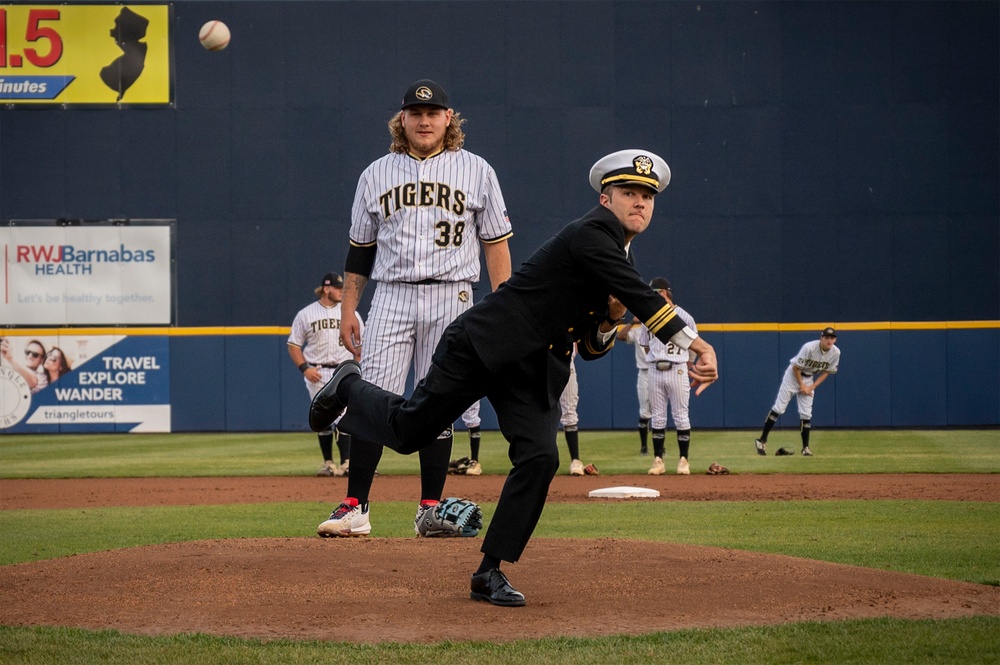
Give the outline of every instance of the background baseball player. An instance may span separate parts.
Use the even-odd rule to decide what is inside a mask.
[[[820,339],[805,343],[792,359],[784,374],[775,402],[767,417],[760,437],[754,441],[758,455],[766,455],[766,446],[769,433],[778,419],[785,411],[793,395],[796,397],[799,416],[802,446],[801,455],[812,456],[809,444],[813,400],[815,389],[824,382],[829,375],[837,373],[841,351],[835,344],[837,337],[836,330],[830,326],[821,331]]]
[[[299,311],[295,317],[287,343],[289,355],[293,362],[302,373],[311,399],[330,378],[335,368],[342,362],[354,358],[353,354],[343,346],[340,337],[343,280],[340,275],[332,272],[324,275],[319,286],[314,291],[318,300]],[[349,472],[350,435],[337,430],[336,437],[339,454],[339,465],[333,461],[332,447],[336,432],[332,429],[318,433],[319,443],[324,462],[316,476],[343,476]],[[363,328],[363,323],[359,317],[358,325]]]
[[[508,239],[513,234],[495,171],[483,158],[462,149],[464,120],[449,105],[445,90],[432,80],[418,80],[405,91],[400,110],[388,123],[392,140],[389,154],[373,162],[360,176],[352,212],[341,337],[349,351],[359,353],[364,379],[392,393],[403,394],[411,362],[416,384],[430,368],[432,354],[446,326],[473,305],[473,283],[480,279],[480,243],[493,290],[512,274]],[[346,501],[317,529],[321,536],[370,533],[370,521],[360,528],[355,520],[344,521],[343,507],[362,506],[366,518],[369,491],[383,449],[378,441],[375,445],[355,446]],[[414,523],[441,499],[448,469],[453,439],[451,427],[434,444],[420,450],[421,498]],[[356,322],[356,309],[369,278],[377,280],[363,340]]]
[[[639,340],[643,326],[637,318],[633,318],[630,322],[619,327],[617,335],[618,340],[626,342],[634,347],[637,370],[637,394],[639,405],[639,415],[638,430],[641,444],[640,455],[648,455],[648,433],[651,416],[648,385],[649,371],[649,365],[647,359],[648,347],[640,344]]]
[[[579,448],[578,415],[579,389],[575,364],[577,353],[576,347],[574,344],[570,366],[570,375],[567,383],[560,397],[559,404],[561,413],[560,421],[566,441],[571,461],[569,468],[569,474],[573,476],[581,476],[585,475],[584,465],[580,458]]]
[[[676,474],[689,475],[689,452],[691,428],[689,414],[690,382],[688,371],[689,351],[670,342],[665,343],[650,334],[648,329],[643,326],[643,331],[640,335],[640,345],[648,347],[647,360],[649,376],[649,391],[654,461],[647,474],[664,475],[665,435],[669,406],[675,424],[679,456]],[[664,278],[656,277],[649,284],[662,295],[691,330],[697,333],[697,325],[688,312],[674,304],[670,282]]]
[[[480,451],[481,435],[480,401],[476,401],[462,414],[462,419],[468,430],[470,449],[470,457],[453,460],[449,463],[449,472],[464,475],[482,475],[482,468],[478,459]]]

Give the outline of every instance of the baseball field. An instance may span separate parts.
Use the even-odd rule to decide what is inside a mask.
[[[601,470],[599,476],[569,477],[564,464],[553,483],[541,522],[521,561],[503,568],[529,601],[525,608],[501,608],[468,600],[468,576],[478,563],[480,539],[417,539],[411,527],[419,486],[417,459],[386,452],[372,490],[371,537],[320,540],[314,528],[345,495],[347,479],[314,477],[320,458],[314,435],[278,433],[4,436],[0,447],[0,663],[493,663],[515,659],[527,663],[1000,663],[1000,432],[986,430],[820,430],[812,433],[813,456],[758,457],[749,431],[694,431],[690,476],[647,476],[651,458],[640,456],[635,432],[581,432],[581,458]],[[444,493],[480,503],[487,527],[508,467],[505,444],[497,432],[485,432],[482,447],[483,477],[450,476]],[[589,490],[620,485],[656,488],[656,499],[590,499]],[[798,432],[778,429],[768,447],[798,449]],[[453,456],[468,454],[466,434],[458,431]],[[730,476],[705,475],[712,461],[730,468]]]

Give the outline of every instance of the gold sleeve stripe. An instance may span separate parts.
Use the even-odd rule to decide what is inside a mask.
[[[672,319],[677,315],[673,306],[666,304],[657,312],[645,322],[646,327],[654,334],[658,332],[663,327]]]
[[[584,343],[586,350],[593,355],[603,355],[612,349],[615,342],[615,338],[612,338],[607,346],[599,349],[594,347],[593,341],[588,334],[588,336]]]
[[[508,239],[513,236],[513,232],[510,232],[500,237],[491,239],[483,239],[482,242],[486,244],[492,244]]]

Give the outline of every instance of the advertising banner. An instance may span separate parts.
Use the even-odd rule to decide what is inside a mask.
[[[52,336],[7,336],[0,339],[0,432],[17,433],[82,432],[171,432],[171,415],[169,395],[169,345],[167,336],[132,336],[60,334]]]
[[[122,104],[165,105],[172,103],[171,5],[0,5],[0,103],[18,105],[59,104],[116,105]]]
[[[32,326],[101,325],[147,325],[172,323],[173,305],[173,276],[171,254],[172,224],[142,226],[46,226],[14,225],[0,228],[0,248],[4,260],[0,283],[0,325]]]

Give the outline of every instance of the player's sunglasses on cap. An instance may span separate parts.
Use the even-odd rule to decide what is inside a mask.
[[[323,278],[321,282],[321,286],[332,286],[338,288],[342,288],[344,283],[342,276],[336,273],[326,273]]]
[[[36,358],[40,358],[45,354],[25,349],[24,354],[27,357]]]
[[[670,281],[665,278],[661,277],[657,277],[650,280],[650,285],[653,289],[658,290],[663,290],[670,291],[671,287]]]
[[[437,83],[428,79],[422,79],[413,83],[407,90],[403,97],[401,105],[401,110],[412,106],[423,105],[439,107],[446,109],[449,108],[447,95],[443,88]]]

